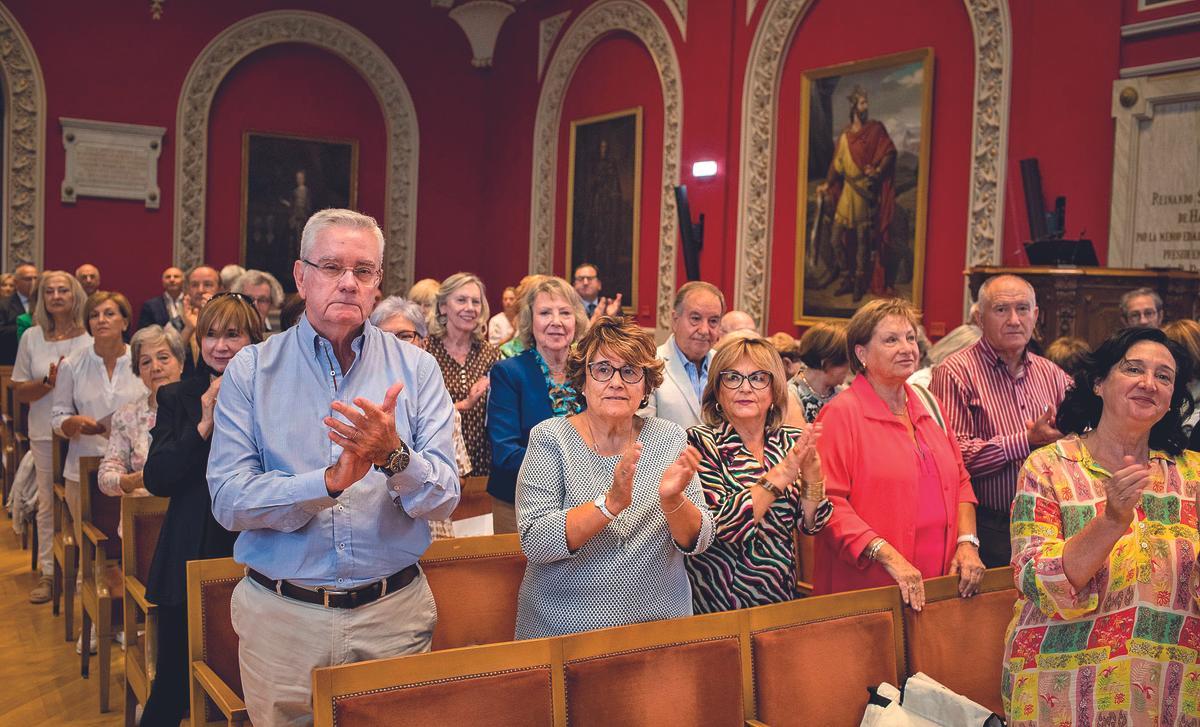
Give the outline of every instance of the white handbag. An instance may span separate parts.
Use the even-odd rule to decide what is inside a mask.
[[[1000,727],[1003,723],[999,717],[986,708],[963,696],[959,695],[923,673],[918,672],[907,680],[902,694],[896,687],[885,682],[875,688],[859,727]]]

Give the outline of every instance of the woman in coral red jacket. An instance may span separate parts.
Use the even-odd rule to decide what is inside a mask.
[[[817,444],[826,478],[826,494],[834,505],[834,515],[816,540],[814,589],[819,595],[897,583],[905,603],[920,611],[925,601],[922,579],[957,573],[961,596],[973,595],[983,574],[975,528],[975,497],[954,436],[923,402],[922,393],[904,383],[918,363],[915,312],[907,302],[897,299],[877,299],[860,308],[847,327],[847,345],[852,368],[858,375],[851,386],[825,405],[818,420],[823,423],[825,434]]]

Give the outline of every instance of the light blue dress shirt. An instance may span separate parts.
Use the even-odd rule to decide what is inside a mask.
[[[353,588],[385,577],[417,562],[432,540],[427,521],[448,518],[459,500],[460,486],[453,446],[454,408],[434,357],[368,323],[351,345],[357,356],[347,372],[342,371],[330,343],[302,316],[297,326],[239,352],[224,373],[214,417],[214,430],[207,475],[215,519],[228,530],[241,531],[234,548],[234,559],[274,579],[286,579],[308,587]],[[348,403],[360,396],[378,404],[395,381],[405,383],[396,406],[396,430],[411,452],[410,466],[390,479],[374,470],[334,499],[325,487],[325,469],[336,462],[342,449],[331,441],[323,417],[335,414],[330,406],[335,399]]]
[[[699,367],[684,354],[672,336],[671,341],[679,360],[682,364],[697,397],[697,401],[703,402],[703,392],[708,380],[708,368],[710,357],[706,355]]]

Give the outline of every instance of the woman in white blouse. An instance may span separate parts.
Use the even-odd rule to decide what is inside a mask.
[[[63,475],[66,487],[68,505],[74,517],[78,517],[80,492],[78,463],[81,456],[103,456],[107,449],[109,420],[114,412],[125,404],[146,396],[146,388],[133,372],[129,347],[124,343],[123,334],[131,322],[131,309],[128,300],[119,292],[99,291],[89,298],[84,310],[84,316],[93,339],[93,346],[76,350],[61,363],[55,388],[51,421],[54,431],[71,440],[69,446]]]
[[[157,392],[161,386],[179,381],[183,370],[184,345],[174,328],[152,325],[138,331],[132,338],[130,344],[132,369],[149,391],[148,396],[127,403],[113,414],[111,430],[106,453],[98,468],[98,484],[101,491],[110,496],[149,496],[143,485],[143,469],[151,441],[150,432],[154,425],[157,411]]]
[[[35,463],[38,501],[37,518],[40,579],[29,595],[30,603],[46,603],[51,597],[53,517],[52,446],[51,409],[61,361],[78,349],[90,348],[93,341],[84,328],[83,317],[86,296],[80,283],[69,273],[57,270],[43,272],[40,281],[32,316],[34,324],[20,339],[13,371],[14,393],[17,400],[29,404],[28,433]]]

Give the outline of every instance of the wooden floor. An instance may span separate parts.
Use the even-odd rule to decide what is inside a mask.
[[[0,610],[5,616],[0,621],[0,726],[33,727],[37,725],[67,725],[110,726],[123,725],[124,655],[117,643],[113,645],[110,710],[106,715],[99,712],[98,663],[94,656],[90,663],[91,676],[87,680],[80,678],[80,658],[75,652],[75,641],[64,641],[63,616],[52,617],[50,604],[35,605],[28,603],[28,592],[36,583],[35,574],[30,571],[30,553],[21,549],[7,514],[0,510]],[[76,598],[75,630],[77,638],[80,621],[79,602]]]

